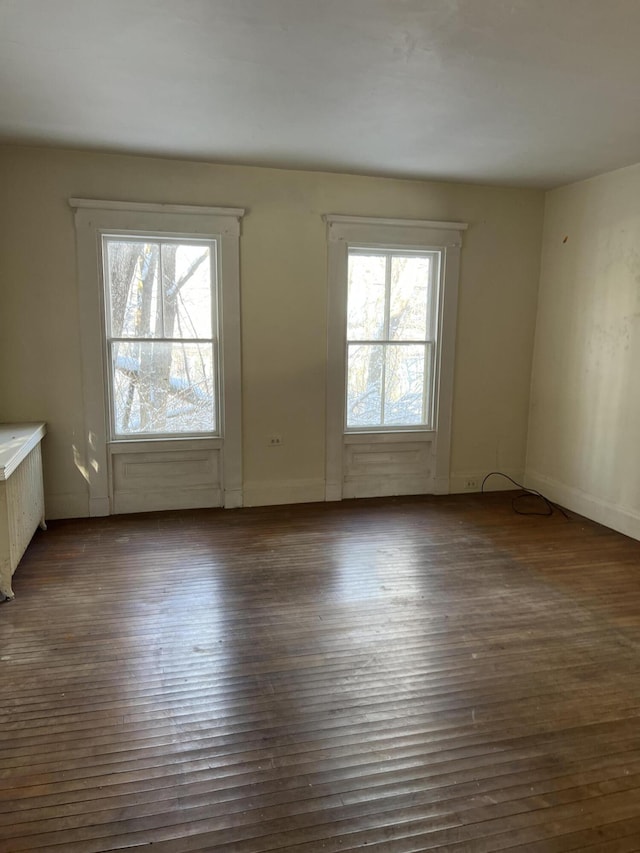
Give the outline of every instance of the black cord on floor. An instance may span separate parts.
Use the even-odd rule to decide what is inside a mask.
[[[563,508],[551,501],[538,491],[533,489],[528,488],[516,481],[508,475],[498,471],[492,471],[485,476],[482,482],[481,489],[481,493],[484,493],[484,487],[487,480],[493,476],[499,476],[508,480],[517,487],[524,493],[516,496],[511,501],[513,510],[518,514],[527,515],[552,516],[555,510],[559,511],[567,520],[571,520],[569,516]],[[545,509],[539,510],[526,510],[518,508],[518,502],[531,497],[535,498],[543,503]]]

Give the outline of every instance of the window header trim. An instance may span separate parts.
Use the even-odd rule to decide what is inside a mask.
[[[167,204],[114,201],[115,200],[100,200],[72,197],[68,200],[71,208],[76,209],[107,210],[141,212],[162,213],[211,216],[227,216],[241,219],[246,213],[246,208],[214,207],[195,205]]]
[[[462,247],[462,235],[469,227],[467,223],[457,222],[405,219],[377,218],[330,214],[324,214],[323,219],[326,224],[329,243],[344,243],[354,246],[375,243],[387,247],[393,245],[398,247],[405,246],[413,248],[447,248]]]
[[[388,218],[366,217],[336,214],[324,214],[323,219],[329,225],[337,224],[356,225],[385,226],[397,226],[407,228],[422,228],[463,231],[468,229],[468,223],[458,222]]]

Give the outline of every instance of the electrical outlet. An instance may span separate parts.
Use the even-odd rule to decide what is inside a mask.
[[[274,434],[269,437],[268,446],[279,446],[283,443],[281,434]]]
[[[479,486],[478,480],[474,478],[467,478],[464,482],[464,490],[477,490]]]

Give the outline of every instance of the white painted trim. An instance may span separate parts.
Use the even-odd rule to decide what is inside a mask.
[[[219,438],[189,436],[184,438],[172,436],[168,438],[155,438],[136,441],[132,440],[120,440],[108,442],[108,451],[110,455],[151,452],[169,447],[173,450],[221,450],[223,446],[223,440]]]
[[[328,312],[326,412],[326,475],[325,496],[326,501],[341,500],[343,487],[343,444],[345,413],[345,402],[344,387],[346,371],[345,343],[347,323],[345,290],[348,272],[348,248],[346,242],[330,242],[328,253]]]
[[[449,477],[455,350],[460,259],[461,234],[468,226],[464,223],[369,218],[328,214],[324,217],[328,232],[328,312],[326,421],[326,470],[325,499],[329,501],[340,500],[343,492],[344,444],[356,443],[432,441],[434,464],[431,479],[435,493],[447,493],[449,486]],[[386,433],[376,430],[368,434],[344,432],[344,386],[346,370],[345,340],[346,336],[346,287],[349,246],[362,244],[384,248],[409,247],[420,250],[436,250],[442,252],[440,303],[438,307],[438,331],[439,351],[436,356],[435,431],[394,431]]]
[[[640,541],[640,511],[604,500],[534,471],[528,471],[525,475],[525,485],[538,491],[554,502],[594,521]]]
[[[0,424],[0,482],[8,480],[21,463],[40,442],[46,433],[46,425],[42,423],[18,423],[16,424]]]
[[[218,508],[221,504],[221,494],[219,489],[198,488],[188,487],[187,488],[155,489],[151,492],[143,495],[139,493],[125,490],[116,492],[113,501],[112,514],[125,514],[142,512],[172,510],[177,509]]]
[[[321,479],[295,479],[293,480],[286,480],[254,482],[247,482],[244,486],[244,506],[263,506],[315,502],[321,502],[325,500],[325,482]]]
[[[101,517],[110,515],[111,511],[111,501],[108,495],[107,497],[96,497],[94,498],[90,497],[89,502],[89,517]]]
[[[109,471],[107,451],[107,415],[104,380],[105,373],[102,341],[104,335],[98,241],[97,231],[87,211],[76,210],[75,215],[81,355],[84,427],[84,447],[81,439],[78,443],[77,451],[81,459],[82,470],[89,486],[89,516],[109,515]],[[104,512],[105,501],[108,508]]]
[[[468,229],[468,223],[460,222],[387,218],[364,217],[344,215],[326,214],[322,217],[328,225],[339,224],[376,226],[399,226],[405,228],[443,229],[450,230],[463,231]]]
[[[168,214],[216,216],[234,217],[239,219],[245,215],[245,208],[219,207],[213,207],[193,205],[164,204],[152,203],[128,202],[108,200],[98,200],[73,197],[69,199],[69,205],[75,209],[146,212]]]
[[[446,495],[450,493],[450,482],[449,478],[445,477],[436,478],[434,477],[432,481],[432,494],[437,495]]]
[[[327,224],[327,238],[330,245],[345,242],[353,246],[379,247],[388,249],[439,250],[449,247],[460,247],[462,243],[462,234],[469,226],[465,223],[418,220],[384,219],[328,215],[324,217]]]
[[[241,326],[239,234],[221,234],[220,239],[219,261],[220,265],[220,283],[219,304],[221,343],[219,354],[222,389],[220,418],[221,422],[223,442],[221,480],[222,484],[224,508],[237,508],[243,504],[242,433],[242,384],[241,361]]]
[[[231,489],[225,489],[223,495],[223,505],[225,509],[232,509],[241,508],[243,505],[243,489],[229,490]]]
[[[343,499],[351,499],[411,495],[434,494],[433,480],[429,477],[416,476],[394,477],[387,476],[377,479],[373,477],[363,477],[350,478],[346,480],[343,489]]]
[[[456,342],[458,296],[459,282],[460,246],[453,246],[444,249],[442,277],[441,304],[439,315],[439,351],[436,355],[436,380],[437,386],[435,394],[435,431],[437,435],[434,448],[435,467],[433,473],[434,480],[441,482],[450,478],[450,457],[452,422],[454,377]]]
[[[343,498],[343,486],[342,482],[338,483],[327,483],[325,485],[325,502],[341,501]]]
[[[108,443],[108,411],[105,391],[104,336],[100,250],[101,235],[105,233],[142,233],[215,239],[218,244],[220,335],[220,359],[222,382],[220,405],[220,420],[223,433],[222,470],[223,504],[236,506],[242,503],[242,445],[239,261],[239,219],[244,209],[114,202],[73,198],[69,201],[75,212],[77,261],[81,333],[82,372],[85,426],[85,456],[81,461],[89,487],[89,515],[105,515],[114,509],[110,505],[109,457],[122,445],[122,452],[127,452],[126,441]],[[167,438],[167,447],[174,447],[176,441],[200,440],[193,436],[183,439]],[[146,439],[136,445],[141,452],[143,443],[153,441],[155,451],[162,439]]]
[[[410,431],[412,430],[400,431],[386,431],[380,431],[367,433],[359,432],[344,432],[343,441],[344,445],[357,444],[365,444],[369,445],[379,443],[384,444],[426,442],[433,442],[436,437],[435,431],[430,430]]]

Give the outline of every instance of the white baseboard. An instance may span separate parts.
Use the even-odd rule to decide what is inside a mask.
[[[243,505],[243,489],[228,489],[224,491],[224,508],[229,509],[241,508]]]
[[[47,520],[89,517],[89,501],[88,494],[67,493],[59,494],[45,493],[45,516]]]
[[[434,494],[433,479],[427,476],[409,476],[371,475],[371,476],[346,477],[343,488],[343,495],[344,499],[359,498],[403,496]]]
[[[363,478],[359,489],[356,481],[345,482],[345,485],[332,483],[326,485],[324,500],[328,502],[352,498],[357,495],[359,497],[378,497],[406,495],[444,495],[449,494],[449,477],[412,479],[407,477],[403,482],[396,478],[395,485],[389,485],[390,478]]]
[[[157,489],[153,491],[119,491],[114,494],[113,503],[113,514],[123,514],[158,511],[207,508],[216,508],[221,506],[222,498],[221,491],[217,488],[206,489],[187,488],[183,489]]]
[[[262,506],[314,502],[320,502],[325,500],[325,479],[300,479],[298,480],[250,482],[244,483],[244,506]]]
[[[450,477],[450,494],[481,492],[483,479],[490,473],[488,470],[452,474]],[[518,488],[505,478],[497,476],[492,476],[486,481],[484,492],[512,490]],[[502,472],[510,477],[517,482],[523,483],[524,473],[520,470],[507,469]],[[467,488],[466,483],[470,480],[474,480],[477,485],[472,488]]]
[[[110,515],[111,511],[111,502],[108,496],[107,497],[91,498],[89,500],[89,515],[92,517],[102,517]]]
[[[433,478],[432,483],[432,494],[437,495],[446,495],[450,493],[450,479],[447,475],[447,477],[437,477]]]
[[[578,489],[530,470],[526,475],[525,483],[528,487],[538,490],[551,500],[594,521],[640,541],[640,510],[615,504],[584,492]]]
[[[329,502],[338,501],[342,501],[342,483],[328,482],[327,481],[325,489],[325,501]]]

